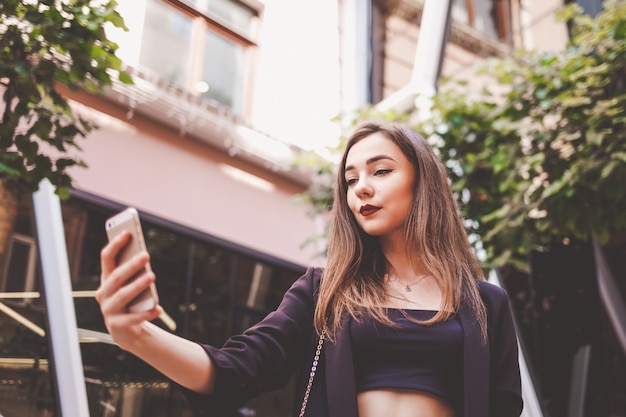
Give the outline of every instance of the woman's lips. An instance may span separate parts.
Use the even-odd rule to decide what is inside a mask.
[[[370,205],[365,205],[360,207],[360,214],[366,217],[376,212],[381,208],[379,207],[378,207]]]

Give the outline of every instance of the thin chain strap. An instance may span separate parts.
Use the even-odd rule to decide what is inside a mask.
[[[320,357],[321,352],[323,345],[325,337],[326,330],[324,329],[321,334],[319,338],[316,350],[312,364],[311,370],[303,401],[300,412],[299,417],[303,417],[305,413],[311,390],[313,382],[316,372]]]

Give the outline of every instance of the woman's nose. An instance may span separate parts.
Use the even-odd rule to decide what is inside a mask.
[[[359,179],[359,180],[355,186],[354,190],[355,194],[359,197],[366,196],[370,197],[373,193],[372,189],[369,183],[364,179]]]

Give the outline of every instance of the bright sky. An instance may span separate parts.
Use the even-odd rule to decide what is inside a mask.
[[[289,141],[307,149],[334,144],[339,134],[338,126],[330,120],[339,113],[340,103],[339,76],[339,56],[337,2],[330,0],[265,0],[258,70],[255,74],[256,84],[253,123],[254,127],[284,141]]]

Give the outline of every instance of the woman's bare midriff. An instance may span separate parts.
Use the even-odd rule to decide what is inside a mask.
[[[378,390],[370,390],[359,393],[357,398],[360,417],[378,417],[382,416],[389,417],[454,417],[454,410],[446,403],[439,398],[430,394],[424,392],[411,390],[387,389],[382,389]]]

